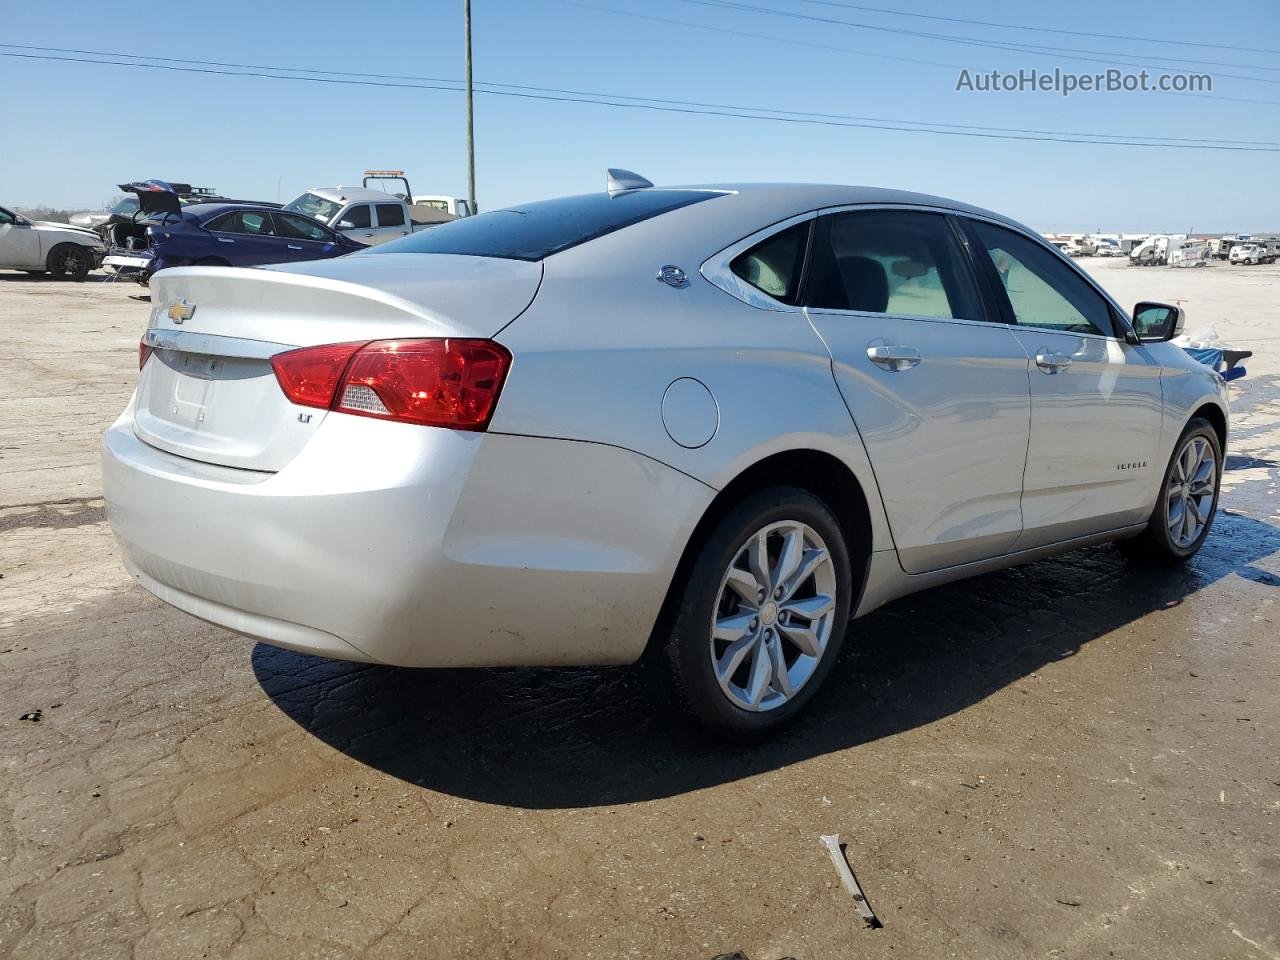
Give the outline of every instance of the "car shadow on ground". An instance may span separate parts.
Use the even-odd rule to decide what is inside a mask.
[[[81,281],[60,280],[46,273],[34,274],[23,272],[9,272],[0,270],[0,282],[27,283],[66,283],[70,286],[77,283],[103,283],[116,282],[118,278],[114,273],[96,272],[91,272]]]
[[[1131,566],[1112,547],[1099,547],[931,590],[893,603],[852,625],[839,664],[808,711],[776,738],[754,747],[719,746],[655,707],[636,671],[621,669],[410,670],[342,663],[257,645],[251,657],[258,682],[280,709],[320,740],[375,769],[429,789],[484,802],[528,808],[569,808],[651,800],[732,781],[907,730],[953,714],[1053,661],[1073,656],[1085,643],[1152,612],[1176,606],[1207,585],[1233,574],[1269,586],[1280,586],[1280,577],[1254,565],[1280,550],[1280,528],[1222,511],[1201,554],[1185,567],[1160,570]]]

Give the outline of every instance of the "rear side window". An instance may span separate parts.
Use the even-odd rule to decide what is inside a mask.
[[[349,222],[353,228],[368,228],[372,226],[370,205],[366,204],[360,204],[352,207],[342,214],[340,222]]]
[[[374,248],[368,254],[421,252],[478,256],[535,261],[648,219],[722,195],[715,192],[700,190],[670,190],[647,188],[610,195],[602,193],[535,202],[459,219]]]
[[[377,222],[380,227],[401,226],[405,224],[404,209],[400,204],[392,203],[381,203],[376,205]]]
[[[264,211],[236,211],[220,216],[205,226],[212,231],[253,235],[274,235],[274,228],[271,214]]]
[[[794,304],[798,294],[811,220],[788,228],[763,241],[735,258],[730,265],[732,272],[748,284],[783,303]]]
[[[962,249],[943,215],[897,210],[841,213],[821,218],[815,239],[811,275],[805,291],[807,307],[934,318],[984,319],[980,304]]]

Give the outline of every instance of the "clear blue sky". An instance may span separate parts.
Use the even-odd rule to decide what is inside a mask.
[[[1280,142],[1280,3],[1271,0],[1031,3],[858,0],[864,6],[1029,26],[1260,48],[1259,52],[998,29],[851,9],[841,0],[741,0],[753,6],[925,32],[1102,51],[1215,75],[1213,95],[1268,103],[1153,93],[967,93],[954,90],[961,66],[980,71],[1040,68],[1090,72],[1106,68],[1059,53],[1012,52],[679,0],[581,0],[612,13],[550,0],[473,0],[475,77],[487,81],[786,110],[962,124],[1131,135]],[[1280,230],[1280,154],[995,140],[621,109],[477,94],[477,190],[481,208],[601,188],[605,166],[629,166],[659,183],[770,180],[827,181],[894,186],[950,196],[999,210],[1043,230]],[[463,97],[455,92],[338,85],[0,57],[0,107],[5,129],[0,159],[0,205],[98,206],[127,178],[179,179],[248,198],[288,200],[308,186],[356,182],[365,166],[404,167],[418,192],[466,194]],[[40,3],[0,0],[0,42],[349,72],[462,78],[462,0],[383,0],[379,4],[229,0],[130,7],[98,2]],[[763,39],[701,29],[687,24],[769,35]],[[783,39],[848,48],[849,52],[787,44]],[[876,58],[870,54],[933,61],[944,66]],[[1178,65],[1174,58],[1242,66]],[[1222,72],[1266,78],[1268,83],[1226,78]]]

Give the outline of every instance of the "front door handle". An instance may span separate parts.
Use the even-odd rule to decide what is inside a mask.
[[[867,357],[874,363],[888,370],[895,371],[903,371],[914,367],[922,361],[922,355],[918,350],[910,347],[893,345],[875,345],[867,347]]]
[[[1063,371],[1070,367],[1072,361],[1069,356],[1058,353],[1041,351],[1037,353],[1035,359],[1037,367],[1044,373],[1052,375]]]
[[[304,247],[297,245],[288,244],[287,249],[294,251],[301,251]]]
[[[222,243],[234,244],[236,242],[234,239],[223,237],[218,237],[218,241]]]

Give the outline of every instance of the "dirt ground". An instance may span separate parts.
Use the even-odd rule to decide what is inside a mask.
[[[1121,300],[1184,300],[1190,326],[1259,353],[1232,392],[1234,421],[1221,514],[1201,556],[1173,573],[1129,568],[1109,546],[905,598],[853,626],[842,662],[810,711],[781,737],[756,749],[717,748],[656,713],[629,671],[408,671],[323,661],[252,643],[160,605],[125,576],[104,520],[97,463],[99,435],[124,405],[136,374],[136,343],[149,312],[136,287],[103,283],[56,284],[0,273],[0,956],[28,958],[704,958],[740,950],[750,958],[1280,958],[1280,267],[1137,268],[1101,259],[1086,263]],[[836,831],[883,928],[864,929],[817,838]]]

